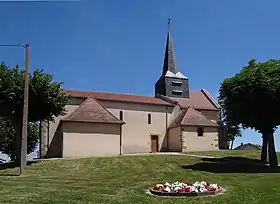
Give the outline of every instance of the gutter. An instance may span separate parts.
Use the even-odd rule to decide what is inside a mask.
[[[168,123],[168,112],[167,114],[168,110],[168,108],[166,105],[166,125],[165,123],[166,128],[165,126],[166,130],[165,132],[166,132],[167,141],[167,145],[166,148],[167,146],[167,151],[169,151],[169,138]]]

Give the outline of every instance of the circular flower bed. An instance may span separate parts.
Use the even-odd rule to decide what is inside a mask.
[[[222,188],[217,184],[211,184],[204,181],[200,182],[196,181],[195,183],[185,182],[178,182],[172,183],[158,184],[154,186],[149,191],[153,194],[167,196],[195,196],[210,195],[214,195],[218,194],[222,192]]]

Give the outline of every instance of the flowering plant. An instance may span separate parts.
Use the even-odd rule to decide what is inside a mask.
[[[209,192],[213,192],[217,191],[221,189],[219,185],[220,184],[210,184],[204,181],[200,182],[196,181],[195,183],[185,182],[177,182],[179,181],[172,183],[171,184],[167,182],[164,184],[158,184],[152,187],[152,191],[164,192],[171,193],[198,193]]]

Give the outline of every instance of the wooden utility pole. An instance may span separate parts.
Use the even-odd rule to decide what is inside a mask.
[[[20,170],[20,175],[22,175],[23,174],[27,164],[27,140],[28,120],[28,112],[29,86],[29,74],[30,54],[30,46],[31,45],[27,44],[25,46],[26,53],[25,66],[25,75],[24,94],[23,111],[22,128],[21,147],[21,151]]]

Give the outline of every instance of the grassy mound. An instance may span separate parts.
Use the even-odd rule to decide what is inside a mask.
[[[16,176],[18,172],[18,168],[6,169],[0,171],[0,203],[41,203],[39,204],[52,203],[62,204],[65,203],[104,203],[108,204],[155,203],[202,203],[225,204],[229,203],[236,204],[268,203],[270,204],[279,203],[280,191],[280,174],[278,170],[271,172],[268,168],[258,165],[258,161],[253,159],[240,157],[240,155],[233,155],[234,157],[227,155],[222,155],[228,158],[210,159],[206,159],[189,156],[179,156],[156,155],[152,156],[124,156],[105,158],[65,159],[56,159],[40,161],[35,162],[29,165],[25,175],[20,177]],[[193,182],[197,180],[200,181],[204,180],[211,183],[219,183],[228,190],[226,193],[216,197],[194,198],[163,198],[145,194],[145,190],[157,183],[179,181],[188,181]]]

